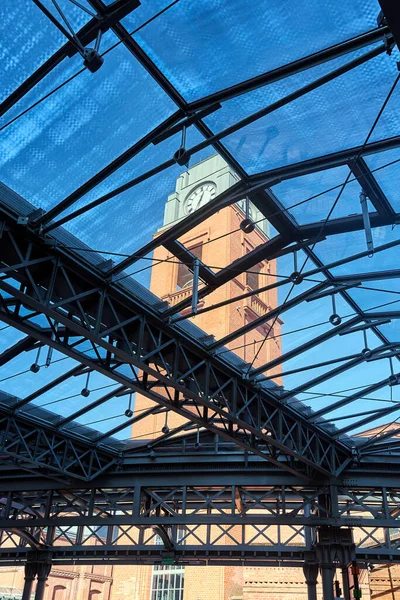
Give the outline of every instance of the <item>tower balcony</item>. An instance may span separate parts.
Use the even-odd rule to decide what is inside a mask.
[[[166,295],[162,297],[162,300],[168,302],[171,307],[174,306],[184,300],[191,297],[192,293],[192,285],[185,287]],[[198,304],[198,308],[204,307],[204,300],[200,300]],[[191,307],[182,311],[182,314],[184,314],[191,311]]]
[[[162,297],[162,300],[166,301],[171,305],[169,306],[173,306],[186,299],[191,296],[192,292],[192,287],[188,287],[186,288],[182,288],[165,296]]]
[[[250,310],[258,316],[263,316],[272,309],[262,300],[256,294],[245,299],[243,306],[245,310]],[[252,291],[249,287],[247,291]]]

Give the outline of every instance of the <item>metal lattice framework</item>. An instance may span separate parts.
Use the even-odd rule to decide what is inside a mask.
[[[144,562],[159,562],[167,556],[192,564],[233,564],[272,565],[281,563],[299,565],[314,547],[313,527],[342,526],[355,528],[356,553],[359,560],[382,562],[400,559],[398,532],[400,496],[396,475],[380,471],[379,483],[372,484],[371,474],[357,468],[349,474],[353,477],[336,483],[327,480],[318,484],[305,484],[298,478],[273,471],[258,470],[254,463],[245,469],[240,462],[232,463],[232,457],[222,454],[219,458],[229,462],[223,473],[210,456],[211,472],[200,472],[201,463],[196,462],[198,471],[195,476],[183,471],[174,471],[175,486],[170,484],[171,470],[166,471],[162,461],[153,471],[130,473],[127,465],[123,471],[99,478],[96,485],[67,486],[61,490],[44,480],[13,481],[13,491],[6,491],[6,486],[2,485],[2,507],[0,523],[5,532],[1,540],[0,553],[4,561],[23,560],[31,545],[38,548],[51,548],[53,560],[63,562],[75,561]],[[29,532],[30,539],[16,537],[15,532]],[[164,546],[155,538],[162,532]],[[257,477],[257,485],[251,483]]]
[[[109,30],[175,104],[175,111],[60,202],[44,212],[5,186],[0,186],[0,320],[23,335],[0,354],[1,368],[44,346],[67,357],[69,368],[21,398],[6,392],[0,394],[0,452],[5,463],[0,475],[2,497],[0,562],[25,561],[30,547],[50,549],[54,561],[155,562],[166,552],[183,561],[213,564],[301,564],[314,547],[316,527],[357,527],[356,554],[361,561],[399,561],[399,537],[400,493],[397,482],[400,426],[392,425],[354,439],[346,435],[397,415],[398,404],[385,398],[386,406],[348,415],[353,419],[340,428],[334,424],[345,417],[338,411],[379,390],[396,388],[400,380],[398,361],[400,339],[388,338],[383,325],[399,320],[400,314],[394,307],[365,310],[350,292],[361,285],[399,279],[399,270],[359,267],[371,248],[328,262],[320,258],[319,247],[343,234],[397,226],[400,216],[379,183],[367,159],[400,148],[400,136],[367,136],[359,145],[250,174],[221,141],[233,133],[386,54],[396,53],[400,35],[394,0],[383,0],[377,28],[193,101],[186,101],[120,21],[140,6],[136,0],[118,0],[107,6],[100,0],[88,0],[96,14],[1,103],[0,115],[5,115],[66,58],[81,53],[89,70],[96,70],[84,48]],[[206,219],[247,196],[275,229],[274,236],[219,271],[200,261],[201,299],[258,264],[301,252],[310,263],[304,272],[294,272],[283,281],[243,293],[241,299],[291,282],[298,293],[222,338],[215,341],[190,323],[191,296],[170,307],[127,276],[127,269],[162,246],[180,262],[193,266],[196,256],[182,244],[181,238]],[[185,166],[191,157],[211,146],[239,176],[234,185],[115,265],[60,227],[177,164]],[[291,310],[328,297],[341,298],[353,312],[344,319],[261,366],[253,367],[226,349],[226,345]],[[368,218],[361,213],[299,224],[277,195],[278,183],[345,166],[370,201]],[[225,102],[337,59],[342,60],[321,76],[216,134],[207,125],[207,116],[217,115]],[[139,153],[193,127],[203,140],[190,148],[182,145],[172,158],[77,208],[75,204]],[[367,367],[389,358],[392,372],[314,410],[298,399],[303,393],[363,365]],[[80,409],[66,414],[49,413],[35,402],[75,379],[95,372],[119,386],[94,400],[83,400]],[[88,413],[134,391],[152,401],[151,407],[109,430],[96,431],[81,424]],[[290,361],[343,335],[369,331],[375,342],[354,354],[292,368]],[[138,422],[169,411],[179,414],[184,424],[155,438],[125,444],[114,437]],[[287,389],[272,383],[272,370],[282,364],[284,376],[338,364]],[[205,474],[203,462],[221,463],[233,456],[241,469]],[[169,470],[181,455],[194,474],[176,472],[171,484]],[[398,239],[374,247],[376,256],[385,257],[400,244]],[[127,482],[124,471],[136,465],[135,483]],[[34,2],[62,32],[61,26],[40,2]],[[393,473],[385,474],[384,464],[392,463]],[[352,273],[337,274],[345,264]],[[160,535],[165,547],[156,544],[155,535]],[[254,470],[244,475],[249,460]],[[303,285],[317,275],[323,279]],[[155,462],[161,473],[153,476]],[[257,474],[259,484],[248,481]]]

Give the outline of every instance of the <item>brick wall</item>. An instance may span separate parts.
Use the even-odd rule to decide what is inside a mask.
[[[245,234],[238,228],[244,215],[234,206],[228,206],[193,229],[179,240],[189,249],[203,243],[202,261],[216,272],[265,242],[267,238],[256,228],[251,234]],[[242,300],[194,317],[192,321],[207,333],[219,339],[248,323],[278,304],[277,289],[261,293],[256,297]],[[164,248],[160,247],[155,250],[150,287],[152,292],[173,304],[181,299],[183,295],[191,293],[191,288],[177,291],[178,268],[177,259]],[[270,327],[266,325],[253,330],[230,343],[228,347],[250,363]],[[199,303],[201,307],[206,307],[240,295],[250,290],[246,283],[246,274],[238,274],[234,279],[216,290]],[[162,414],[149,417],[133,426],[132,437],[139,440],[159,436],[166,417]],[[281,354],[281,346],[280,337],[264,343],[255,362],[255,366],[263,364]],[[259,287],[276,282],[276,261],[262,261],[259,279]],[[137,394],[135,400],[135,411],[141,411],[152,406],[153,402]],[[168,417],[168,426],[175,427],[182,423],[182,418],[171,413]],[[280,331],[281,321],[277,320],[270,335],[279,335]],[[280,373],[280,367],[271,372]],[[235,232],[230,235],[225,235],[230,232]]]

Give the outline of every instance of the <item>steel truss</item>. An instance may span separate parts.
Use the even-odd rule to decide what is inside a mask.
[[[375,320],[399,318],[399,312],[364,314],[308,247],[321,240],[321,222],[298,225],[269,187],[285,179],[347,164],[377,210],[369,215],[371,227],[399,224],[399,219],[362,157],[400,147],[399,135],[249,176],[220,142],[221,132],[215,136],[201,119],[220,108],[219,103],[382,40],[383,45],[265,109],[270,112],[385,51],[390,52],[399,35],[393,1],[380,0],[388,21],[371,31],[191,103],[186,102],[118,21],[139,5],[135,0],[119,0],[108,7],[100,0],[88,0],[98,15],[76,34],[83,44],[92,42],[100,30],[110,29],[176,104],[176,112],[44,215],[23,203],[0,202],[0,319],[27,335],[0,356],[2,366],[21,353],[44,344],[77,361],[80,365],[25,398],[0,395],[0,452],[7,461],[1,468],[0,563],[13,564],[29,559],[32,547],[47,554],[46,560],[62,563],[155,563],[167,558],[189,564],[303,565],[316,550],[315,530],[355,531],[355,557],[362,562],[400,562],[400,489],[398,483],[398,427],[357,444],[341,436],[355,426],[338,429],[321,419],[325,414],[358,398],[363,394],[392,383],[389,378],[314,413],[293,398],[294,391],[285,392],[263,382],[262,372],[275,366],[270,363],[245,374],[246,364],[220,354],[220,346],[247,332],[243,327],[222,340],[211,341],[191,327],[179,324],[175,314],[192,303],[190,298],[170,310],[117,279],[125,269],[160,245],[189,265],[195,257],[177,240],[202,220],[247,195],[279,232],[276,237],[216,274],[202,263],[199,272],[205,284],[200,293],[203,297],[228,281],[237,273],[301,245],[327,281],[286,304],[286,309],[321,293],[341,293],[357,313],[353,319],[277,359],[279,364],[332,336],[365,325],[377,332],[383,345],[295,389],[300,392],[366,360],[398,355],[398,344],[389,344]],[[156,143],[193,124],[205,138],[202,147],[213,146],[240,176],[241,182],[116,266],[84,259],[81,254],[61,247],[66,234],[56,226],[117,195],[174,163],[175,158],[55,222],[55,218],[151,143]],[[26,411],[23,406],[70,377],[95,370],[121,385],[116,389],[67,417],[49,420],[46,411]],[[154,401],[154,407],[103,435],[70,426],[74,419],[118,395],[136,391]],[[192,429],[176,439],[176,430],[144,445],[121,450],[109,436],[142,418],[169,409],[181,415]],[[2,115],[66,57],[77,51],[68,42],[0,105]],[[325,222],[323,237],[365,228],[361,214]],[[193,427],[204,429],[215,441],[196,453],[193,444]],[[397,410],[396,404],[358,421],[363,425]],[[278,307],[250,325],[248,329],[274,318],[284,307]],[[360,274],[347,283],[354,286],[369,274]],[[227,468],[235,453],[240,469]],[[186,465],[179,474],[173,465],[179,462]],[[90,353],[82,349],[84,342],[90,344]],[[394,463],[392,474],[386,463]]]
[[[13,414],[11,410],[7,410],[2,401],[6,400],[0,393],[0,401],[2,405],[0,409],[0,452],[15,464],[28,470],[40,468],[45,472],[54,477],[62,474],[63,478],[71,476],[78,479],[91,480],[109,468],[114,464],[120,461],[120,454],[117,450],[92,447],[85,442],[44,426],[36,418],[25,419]]]
[[[57,245],[57,237],[51,239],[32,230],[27,217],[4,204],[1,212],[3,220],[0,250],[5,259],[2,266],[0,319],[25,333],[27,337],[2,354],[0,361],[4,364],[20,352],[41,345],[49,345],[82,364],[39,391],[21,400],[4,396],[0,404],[3,452],[29,467],[40,466],[64,476],[90,480],[121,458],[119,451],[108,444],[107,437],[146,416],[134,417],[105,435],[99,435],[89,441],[85,435],[68,427],[72,420],[113,397],[131,390],[139,392],[156,402],[148,414],[163,410],[172,410],[191,422],[290,472],[312,478],[317,473],[338,474],[351,463],[354,453],[347,440],[337,439],[353,427],[329,432],[319,417],[360,397],[365,389],[315,413],[293,400],[293,392],[282,393],[279,388],[261,386],[257,375],[334,336],[354,331],[363,321],[370,328],[381,318],[398,319],[400,314],[394,311],[358,315],[258,369],[252,369],[251,378],[244,377],[245,363],[235,366],[213,350],[221,346],[221,341],[211,343],[207,337],[192,336],[191,330],[166,320],[163,303],[148,304],[129,288],[106,278],[101,264],[87,262],[74,252]],[[44,392],[71,376],[82,373],[85,368],[99,372],[120,383],[121,387],[83,408],[72,416],[50,423],[21,409]],[[386,343],[367,354],[361,353],[330,372],[300,386],[295,394],[367,360],[373,360],[397,354],[397,345]],[[256,321],[265,322],[280,312],[322,294],[335,292],[337,283],[332,278],[304,292]],[[394,275],[390,273],[355,274],[346,284],[355,284],[359,281]],[[394,405],[362,420],[363,424],[396,411]],[[390,383],[388,378],[367,389],[372,392]],[[83,342],[90,342],[91,353],[81,351]],[[129,365],[130,374],[120,372],[121,365]],[[237,336],[235,332],[223,340],[227,342]],[[275,252],[276,238],[269,242]]]
[[[45,238],[18,224],[18,216],[3,212],[3,233],[0,243],[0,255],[6,258],[2,266],[0,318],[39,342],[56,349],[91,369],[106,375],[126,388],[143,394],[160,406],[176,412],[188,420],[293,473],[305,472],[308,477],[317,471],[326,474],[338,473],[351,461],[351,450],[341,441],[336,441],[317,424],[310,423],[302,414],[279,400],[278,388],[269,389],[243,379],[243,373],[218,356],[210,353],[205,345],[186,334],[184,329],[165,323],[159,310],[152,309],[118,283],[110,285],[99,270],[58,247],[52,247]],[[3,405],[1,410],[4,417],[18,414],[18,418],[27,423],[31,420],[23,411]],[[83,341],[91,342],[92,356],[79,350]],[[129,365],[130,376],[118,371],[121,364]],[[44,317],[45,327],[39,324],[38,314]],[[72,434],[60,427],[61,433],[69,438]],[[6,417],[3,427],[8,427]],[[100,443],[100,437],[93,445]]]
[[[400,516],[400,491],[396,476],[382,473],[381,482],[371,483],[371,475],[355,471],[341,481],[328,479],[317,484],[303,484],[299,478],[277,472],[252,472],[243,466],[240,472],[203,472],[174,474],[175,485],[170,485],[171,472],[125,474],[117,473],[99,478],[95,488],[86,484],[58,489],[54,483],[38,480],[14,482],[12,492],[2,484],[0,526],[4,531],[0,543],[0,559],[2,563],[25,560],[32,545],[49,551],[54,562],[93,562],[106,560],[112,563],[161,562],[167,555],[177,561],[197,562],[204,564],[246,564],[250,565],[301,564],[315,548],[314,528],[335,527],[353,528],[356,556],[360,560],[383,562],[400,560],[399,520]],[[161,530],[163,543],[157,538]]]

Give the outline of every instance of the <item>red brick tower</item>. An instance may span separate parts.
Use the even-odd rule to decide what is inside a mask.
[[[216,272],[228,266],[234,261],[264,243],[269,238],[269,225],[255,206],[250,204],[250,216],[257,225],[252,233],[246,234],[239,228],[244,216],[244,200],[218,212],[183,236],[179,241],[206,265]],[[238,178],[221,157],[213,155],[184,172],[177,180],[175,192],[168,197],[163,226],[156,235],[185,217],[237,182]],[[266,313],[277,304],[277,290],[273,289],[190,318],[198,327],[219,339]],[[155,249],[151,278],[150,290],[172,306],[191,295],[193,275],[189,269],[163,247]],[[269,332],[270,324],[266,323],[231,342],[228,347],[250,364],[257,353],[254,365],[263,364],[281,354],[280,337],[280,321]],[[233,279],[200,301],[198,308],[208,307],[252,290],[275,282],[276,262],[265,260],[256,265],[247,273],[234,273]],[[152,417],[151,426],[149,419],[137,424],[132,431],[133,438],[149,434],[150,438],[163,427],[165,417],[161,415]],[[152,406],[152,402],[137,394],[134,409],[139,410]],[[169,426],[179,423],[179,417],[170,416]],[[263,343],[268,332],[269,339]]]
[[[114,583],[112,589],[112,600],[124,598],[129,590],[136,590],[135,600],[157,600],[165,595],[165,577],[170,577],[175,586],[171,597],[187,600],[231,600],[242,597],[244,569],[229,567],[167,567],[128,566],[114,568]],[[230,265],[234,261],[265,242],[269,236],[269,224],[254,206],[250,206],[250,216],[257,225],[252,233],[246,234],[239,228],[244,216],[244,200],[220,211],[193,229],[179,240],[187,248],[215,272]],[[163,226],[156,235],[188,215],[233,185],[239,178],[218,155],[214,155],[183,172],[177,181],[175,192],[168,197]],[[277,305],[277,291],[272,290],[227,305],[192,318],[193,322],[207,333],[219,339],[269,311],[273,307]],[[158,247],[154,253],[150,290],[172,306],[191,295],[193,275],[186,265],[182,264],[163,247]],[[207,307],[269,284],[275,282],[275,261],[262,261],[245,274],[235,272],[232,280],[200,301],[199,308]],[[259,349],[254,365],[266,363],[281,353],[280,337],[273,338],[281,331],[278,321],[269,334],[270,338],[260,347],[270,328],[266,324],[235,340],[228,347],[250,363]],[[133,427],[132,437],[140,440],[159,436],[166,417],[162,414],[141,421]],[[153,405],[151,401],[140,395],[135,396],[135,413]],[[170,413],[168,423],[170,428],[181,424],[181,417]],[[177,580],[184,583],[183,594],[175,589]],[[160,592],[159,581],[164,581],[164,588]]]

